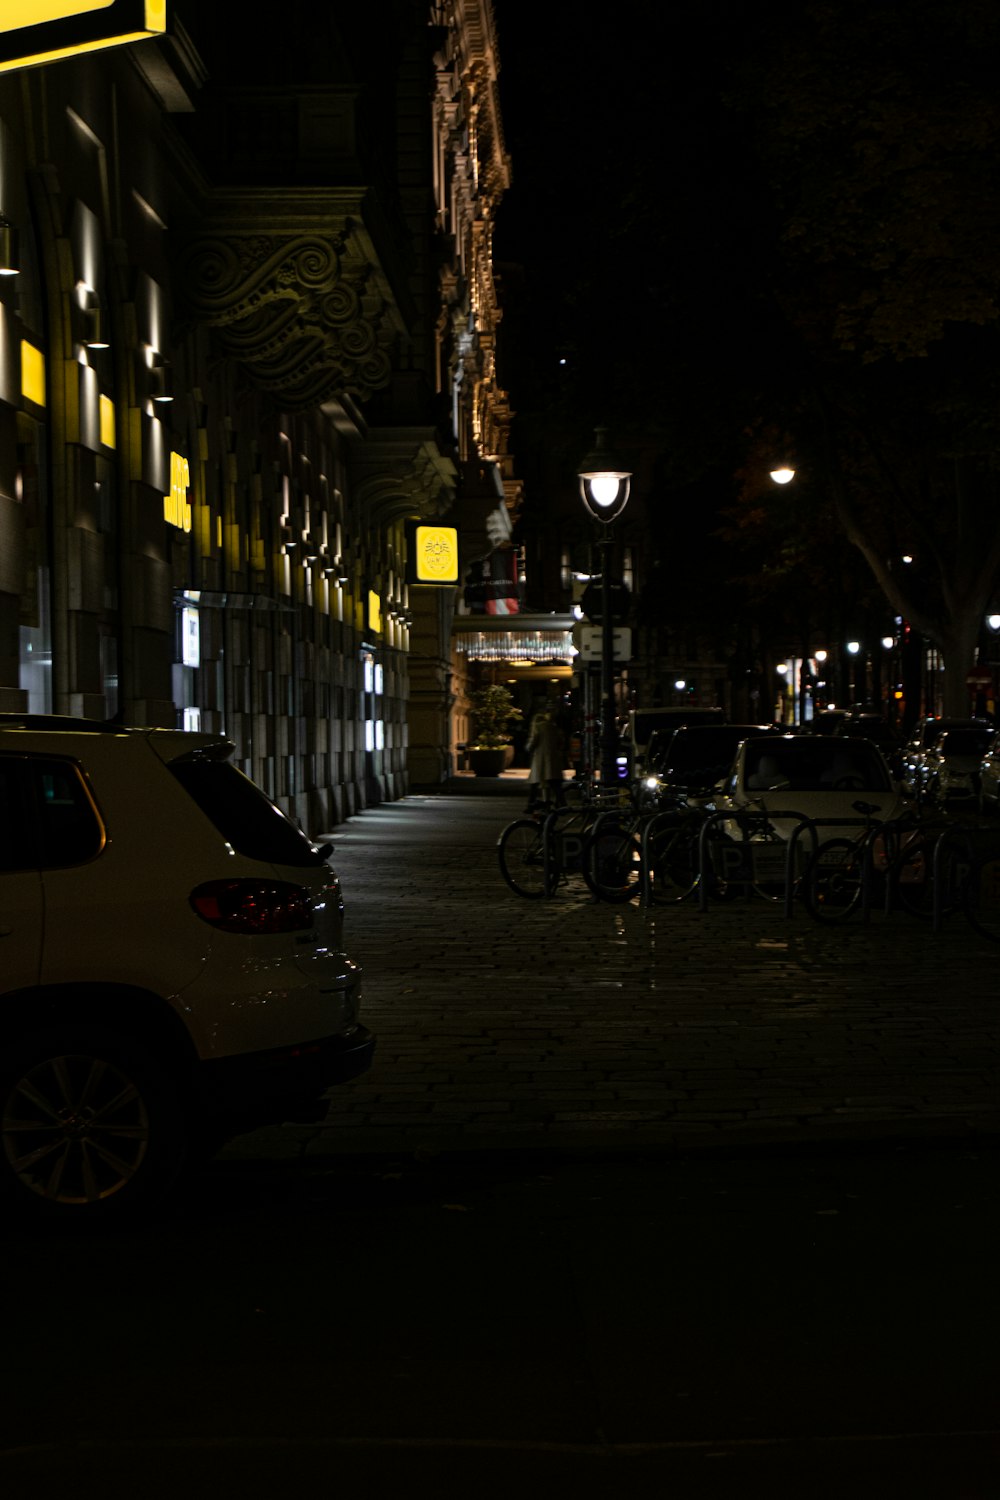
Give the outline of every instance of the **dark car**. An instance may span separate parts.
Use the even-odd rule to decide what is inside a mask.
[[[801,726],[801,733],[816,734],[830,735],[834,734],[849,716],[849,711],[845,709],[828,709],[819,711],[813,718]]]
[[[866,739],[877,746],[894,776],[898,778],[901,774],[903,741],[901,735],[879,714],[858,713],[845,716],[835,728],[834,735],[839,738]]]
[[[739,746],[747,737],[782,733],[776,726],[755,724],[713,724],[682,726],[669,732],[656,731],[648,746],[646,773],[648,779],[655,778],[658,789],[670,789],[691,797],[707,796],[730,769]]]
[[[725,713],[721,707],[692,706],[631,709],[622,730],[617,758],[617,773],[619,781],[626,781],[641,774],[649,763],[649,745],[654,735],[669,735],[679,726],[725,723]]]

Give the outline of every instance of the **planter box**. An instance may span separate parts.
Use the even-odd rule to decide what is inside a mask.
[[[494,749],[480,749],[470,748],[467,752],[467,759],[469,767],[476,776],[489,777],[498,777],[513,761],[513,746],[509,745]]]

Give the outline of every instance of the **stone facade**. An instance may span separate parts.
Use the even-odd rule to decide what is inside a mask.
[[[312,833],[451,770],[453,589],[407,583],[406,521],[433,517],[461,528],[463,550],[479,548],[486,509],[462,487],[469,466],[496,465],[510,508],[520,493],[506,446],[510,412],[494,368],[498,309],[490,256],[493,214],[509,179],[496,96],[497,54],[491,0],[370,4],[357,13],[289,0],[267,33],[233,33],[229,7],[170,0],[165,36],[0,75],[0,219],[17,228],[20,275],[0,276],[0,710],[66,713],[220,732],[236,743],[236,761]]]

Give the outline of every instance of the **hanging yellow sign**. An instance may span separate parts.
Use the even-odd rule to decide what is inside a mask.
[[[85,52],[141,40],[166,32],[167,0],[4,0],[0,12],[0,72],[31,66]]]
[[[457,529],[438,525],[427,525],[420,523],[409,523],[407,529],[407,582],[413,584],[454,585],[458,583],[459,562]]]

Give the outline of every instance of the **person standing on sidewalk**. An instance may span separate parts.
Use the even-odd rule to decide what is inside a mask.
[[[541,804],[564,806],[563,772],[566,752],[565,735],[560,719],[560,705],[557,697],[551,693],[549,698],[535,713],[532,719],[526,748],[531,755],[531,760],[528,780],[529,792],[528,812],[532,812]]]

